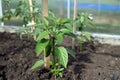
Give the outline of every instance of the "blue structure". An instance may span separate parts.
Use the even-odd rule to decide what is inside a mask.
[[[78,6],[78,8],[87,9],[92,9],[97,10],[101,9],[99,10],[109,11],[113,11],[120,12],[120,5],[116,5],[108,4],[104,4],[90,3],[80,3],[79,1]],[[73,9],[74,3],[75,2],[72,2],[71,1],[70,5]],[[65,1],[64,6],[67,7],[67,2],[66,3]]]

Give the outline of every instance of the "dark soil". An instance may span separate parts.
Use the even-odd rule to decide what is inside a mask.
[[[79,50],[79,44],[76,43],[75,50],[74,50],[76,53],[76,59],[75,59],[70,56],[69,55],[69,60],[68,67],[63,73],[63,78],[59,78],[58,80],[120,80],[120,46],[114,46],[103,44],[105,45],[100,44],[97,42],[87,42],[83,44],[84,50],[85,51],[81,52]],[[35,42],[32,40],[25,38],[22,40],[19,39],[19,35],[15,34],[5,33],[0,33],[0,80],[54,80],[52,75],[46,70],[42,67],[37,70],[33,71],[28,70],[30,69],[30,68],[35,62],[38,58],[35,55]],[[63,45],[68,48],[71,48],[71,39],[67,37],[66,37],[64,42]]]

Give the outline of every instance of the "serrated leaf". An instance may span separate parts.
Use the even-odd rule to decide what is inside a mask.
[[[74,58],[76,58],[75,54],[72,50],[68,49],[67,50],[69,55],[70,55]]]
[[[55,44],[61,44],[63,41],[63,33],[59,33],[61,34],[58,34],[56,38],[58,39],[56,41]]]
[[[57,59],[58,57],[58,63],[65,67],[66,68],[67,67],[68,59],[68,55],[67,50],[63,47],[57,47],[55,51],[56,53],[55,52]]]
[[[41,41],[37,43],[36,47],[35,51],[36,49],[36,56],[39,56],[44,49],[46,48],[49,43],[50,42],[46,39],[42,39]]]
[[[44,32],[40,33],[37,39],[37,41],[39,41],[47,36],[49,33],[48,31],[42,31]]]
[[[43,60],[38,60],[38,62],[37,60],[33,66],[32,66],[30,70],[33,70],[41,66],[45,63]]]

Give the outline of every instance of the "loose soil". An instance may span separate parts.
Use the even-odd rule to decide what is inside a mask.
[[[64,71],[63,72],[63,78],[58,78],[58,80],[120,80],[120,46],[113,46],[105,44],[104,45],[95,41],[93,42],[85,42],[83,46],[84,50],[85,51],[80,52],[78,43],[76,43],[74,51],[76,56],[76,59],[75,59],[70,56],[69,55],[69,59],[68,68]],[[35,61],[42,57],[41,55],[39,58],[35,56],[35,43],[34,41],[24,37],[21,41],[19,38],[19,35],[15,34],[5,33],[0,33],[0,80],[54,80],[53,76],[46,70],[42,67],[34,71],[31,71],[29,70],[31,66],[35,63]],[[66,36],[63,45],[66,47],[71,49],[71,39],[67,37]]]

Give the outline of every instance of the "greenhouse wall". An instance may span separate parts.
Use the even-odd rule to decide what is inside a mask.
[[[92,14],[93,18],[94,18],[93,20],[94,26],[89,26],[84,28],[84,31],[88,31],[94,33],[100,33],[115,34],[119,35],[120,33],[120,21],[119,23],[120,19],[120,0],[78,0],[78,12],[83,13],[81,12]],[[63,17],[67,17],[67,0],[49,0],[49,10],[55,13],[56,13],[57,16]],[[20,26],[22,26],[23,23],[21,19],[13,19],[8,21],[6,21],[8,20],[4,21],[5,25]],[[15,9],[19,0],[10,0],[10,4],[9,6],[14,9],[14,7]],[[70,11],[71,17],[70,15],[71,19],[73,16],[73,12],[74,0],[70,0]],[[8,9],[6,5],[5,5],[7,0],[2,0],[3,14],[5,10]],[[38,7],[42,8],[41,7],[41,0],[37,0],[38,2]]]

